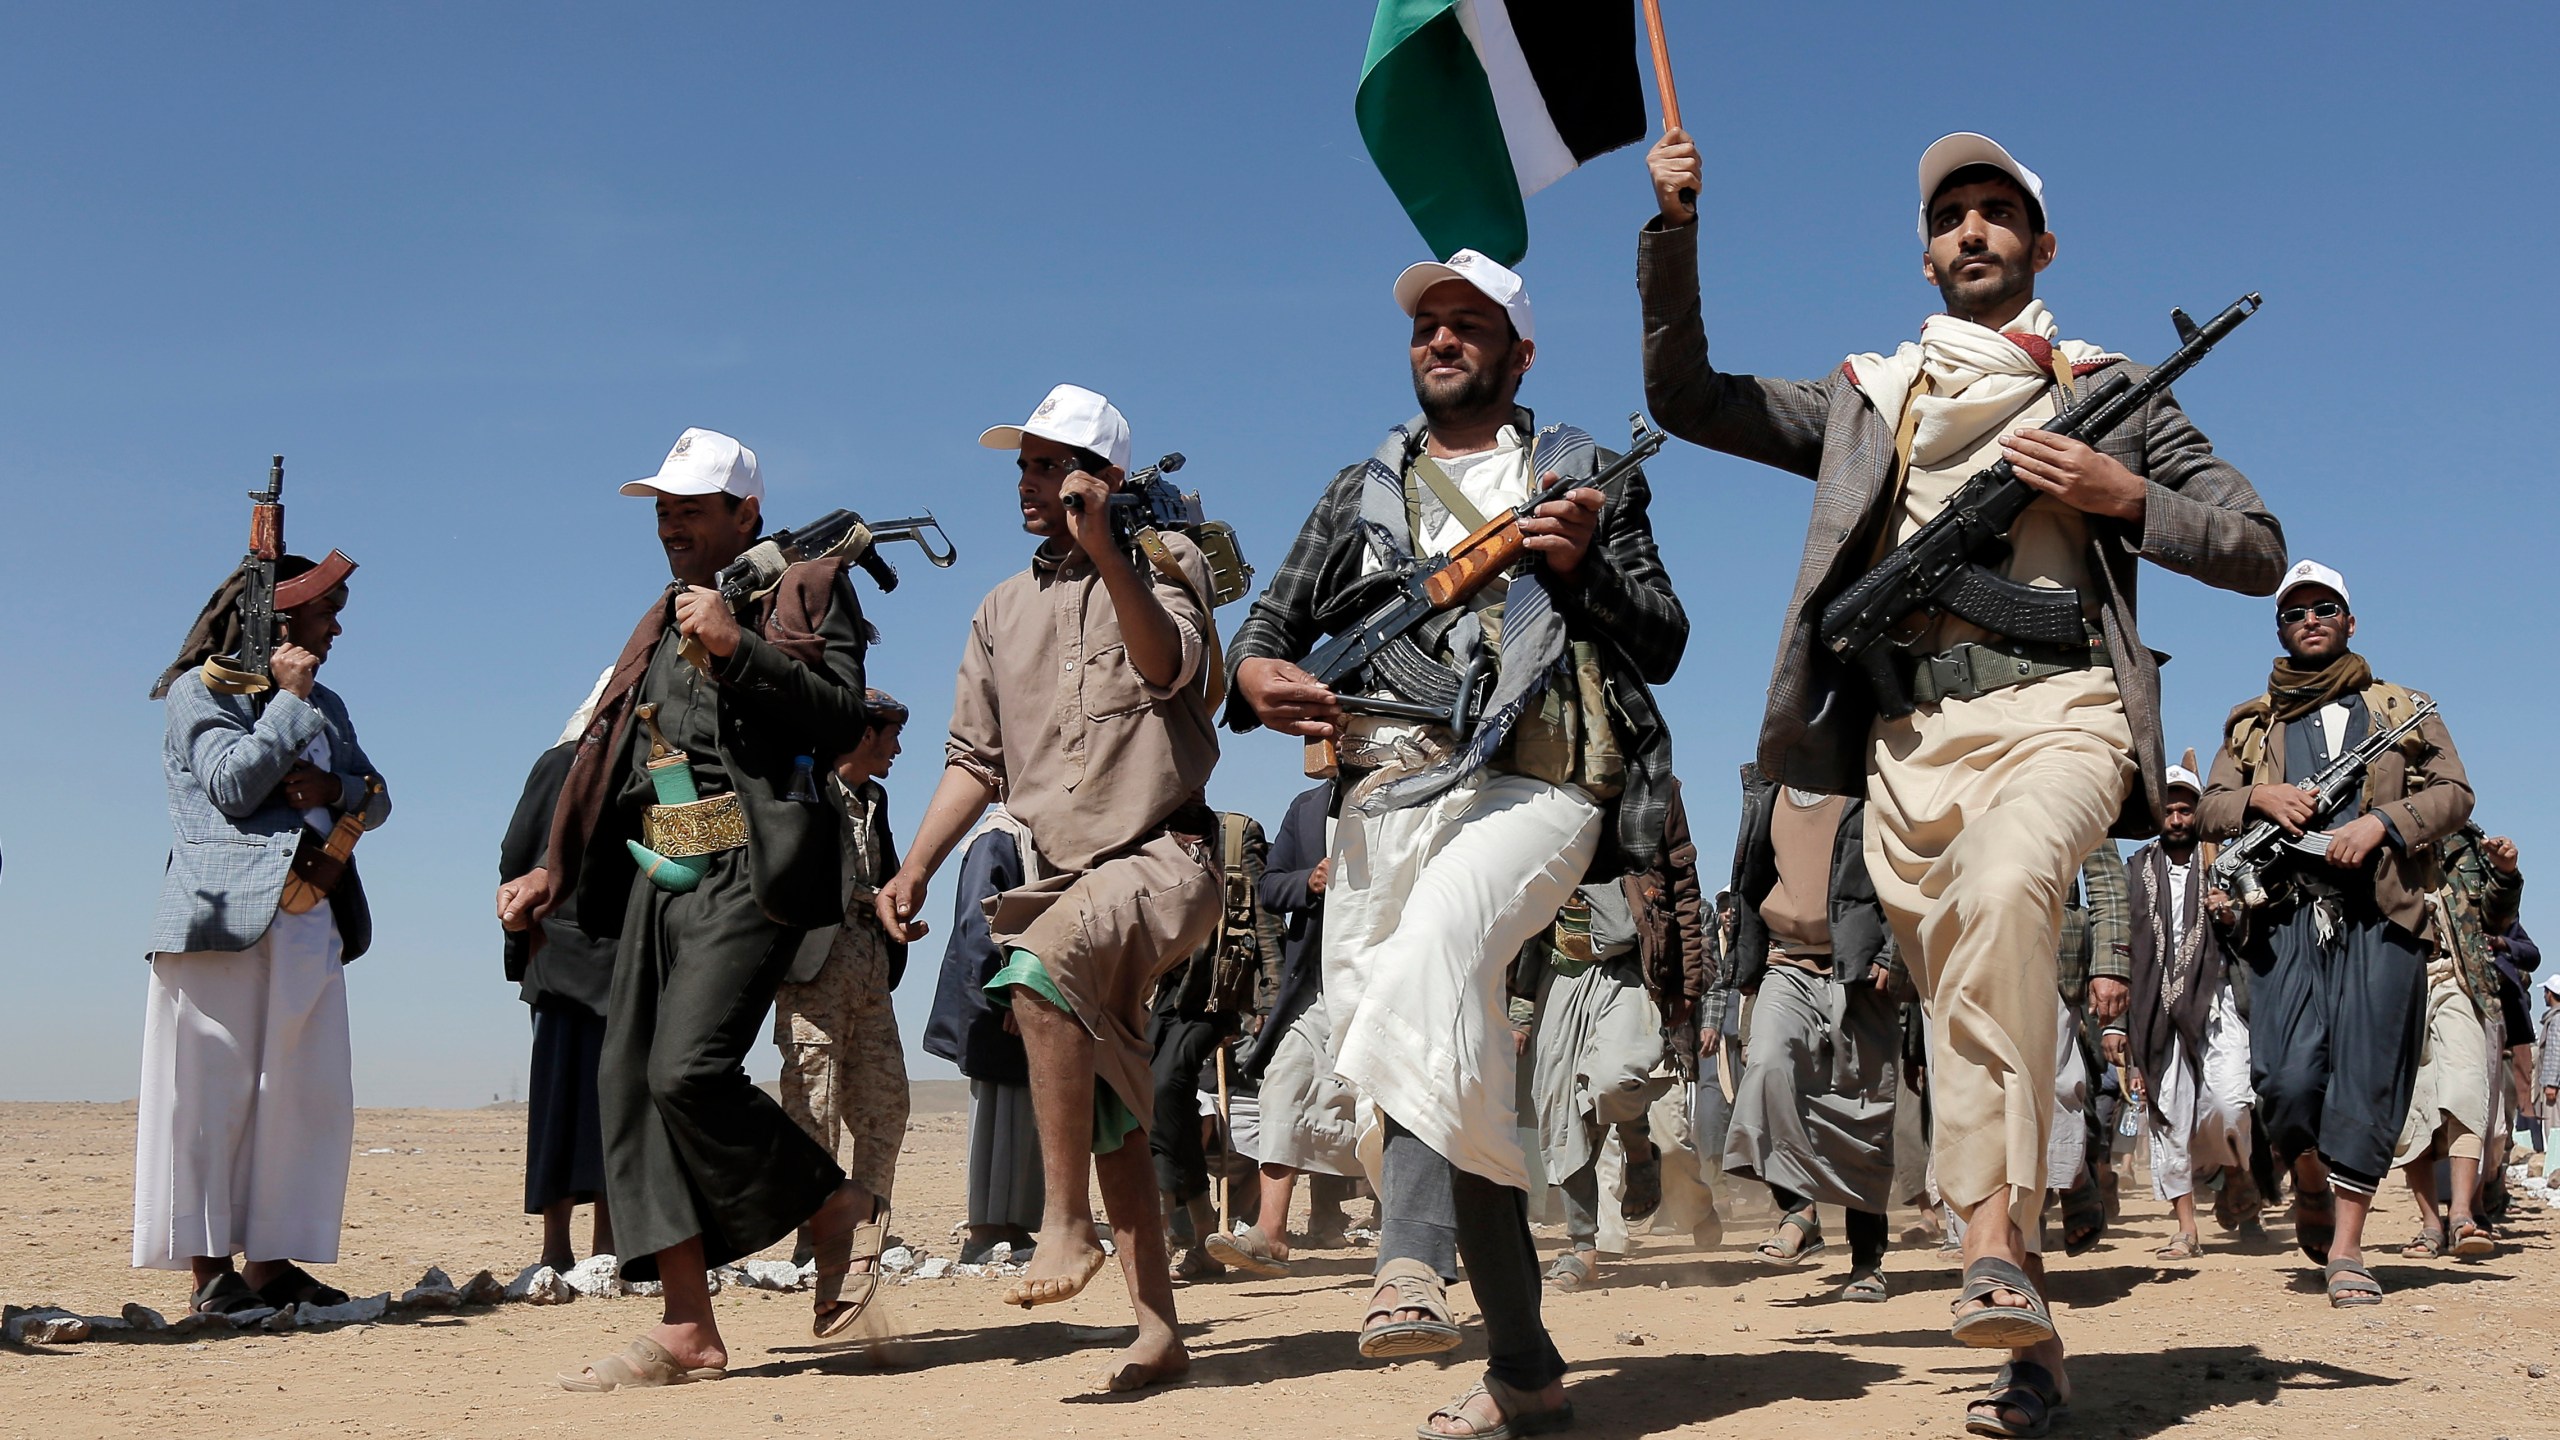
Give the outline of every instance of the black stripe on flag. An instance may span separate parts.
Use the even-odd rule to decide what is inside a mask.
[[[1634,6],[1624,0],[1501,0],[1551,119],[1577,163],[1644,138],[1647,125],[1637,63]]]

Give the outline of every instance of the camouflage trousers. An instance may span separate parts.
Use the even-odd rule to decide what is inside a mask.
[[[780,1100],[794,1121],[834,1157],[849,1179],[879,1197],[889,1197],[909,1115],[909,1084],[891,998],[885,938],[876,925],[857,920],[840,928],[826,962],[809,982],[782,984],[776,996],[774,1038],[781,1055]]]

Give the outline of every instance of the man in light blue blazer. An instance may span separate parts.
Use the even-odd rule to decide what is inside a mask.
[[[290,555],[277,562],[279,641],[271,660],[271,688],[249,695],[209,687],[202,661],[237,649],[242,574],[218,590],[154,694],[167,698],[164,768],[175,835],[153,929],[137,1139],[134,1265],[193,1272],[192,1310],[226,1314],[261,1306],[344,1303],[345,1295],[300,1268],[336,1261],[354,1123],[343,965],[370,945],[370,915],[351,859],[320,903],[297,909],[285,898],[298,849],[315,848],[350,810],[367,830],[383,823],[391,803],[338,695],[315,679],[334,646],[347,593],[342,570],[317,574],[311,561]]]

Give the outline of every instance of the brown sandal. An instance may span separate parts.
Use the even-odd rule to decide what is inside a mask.
[[[875,1199],[872,1218],[854,1226],[842,1243],[841,1259],[829,1254],[836,1246],[818,1246],[812,1337],[828,1340],[841,1334],[858,1321],[877,1294],[881,1276],[879,1263],[891,1219],[888,1202]],[[854,1261],[870,1261],[869,1267],[858,1273],[851,1271]],[[857,1289],[853,1295],[844,1294],[849,1283]]]
[[[1453,1318],[1439,1275],[1422,1261],[1395,1258],[1380,1265],[1375,1275],[1375,1289],[1393,1292],[1388,1298],[1373,1298],[1359,1336],[1358,1349],[1365,1358],[1396,1359],[1457,1349],[1463,1337]],[[1399,1311],[1420,1311],[1425,1319],[1399,1321],[1392,1318]]]
[[[641,1338],[634,1341],[620,1354],[592,1362],[581,1375],[561,1374],[554,1378],[562,1389],[577,1393],[605,1393],[620,1389],[652,1388],[725,1379],[726,1368],[710,1367],[687,1369],[677,1364],[671,1352],[652,1340]]]

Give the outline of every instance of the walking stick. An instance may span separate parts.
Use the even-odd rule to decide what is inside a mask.
[[[1227,1067],[1227,1046],[1222,1040],[1215,1054],[1217,1079],[1222,1161],[1218,1197],[1218,1224],[1221,1233],[1231,1233],[1230,1204],[1233,1176],[1232,1162],[1235,1152],[1232,1136],[1230,1096]]]
[[[1668,45],[1660,10],[1660,0],[1641,0],[1666,132],[1683,128],[1668,51]],[[1679,197],[1684,205],[1695,206],[1695,190],[1684,186]]]

